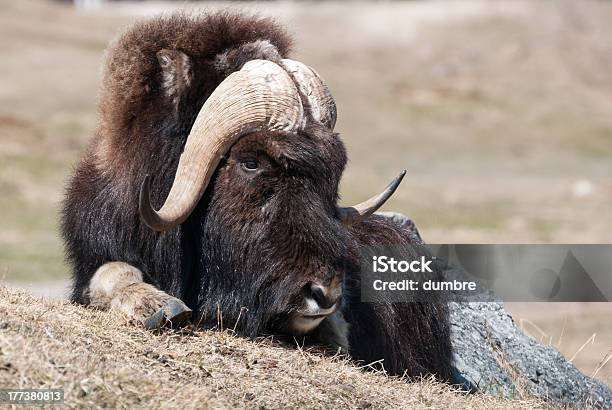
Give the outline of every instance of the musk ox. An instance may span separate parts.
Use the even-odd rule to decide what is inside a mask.
[[[403,173],[382,193],[361,204],[346,208],[338,207],[338,185],[347,160],[345,148],[334,128],[337,113],[330,91],[314,69],[287,58],[291,40],[275,22],[257,17],[225,13],[204,15],[175,14],[138,23],[118,38],[109,48],[101,90],[98,129],[69,183],[63,208],[62,231],[68,260],[73,270],[73,301],[105,309],[113,307],[150,328],[169,322],[179,324],[191,318],[194,323],[213,328],[220,318],[247,338],[265,334],[304,335],[347,352],[355,359],[366,362],[381,361],[387,372],[412,376],[431,374],[449,380],[451,353],[446,303],[434,295],[428,303],[379,304],[361,303],[359,282],[362,250],[366,247],[392,245],[408,260],[419,258],[418,240],[402,227],[374,213],[398,186]]]

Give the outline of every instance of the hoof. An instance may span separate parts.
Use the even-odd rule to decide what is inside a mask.
[[[185,325],[184,324],[189,321],[192,315],[192,310],[185,305],[181,300],[173,297],[163,309],[166,320],[170,322],[173,327]]]
[[[143,322],[144,326],[147,330],[152,330],[160,328],[168,324],[172,327],[180,327],[190,320],[193,311],[185,305],[180,299],[175,298],[171,298],[167,304],[156,312]]]
[[[147,330],[153,330],[159,328],[163,326],[165,322],[165,318],[163,309],[160,309],[142,323]]]

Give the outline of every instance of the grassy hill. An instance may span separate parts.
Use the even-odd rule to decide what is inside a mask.
[[[432,409],[467,408],[474,409],[502,409],[543,408],[540,402],[528,400],[505,401],[482,395],[467,395],[431,380],[409,383],[358,367],[344,358],[328,356],[314,349],[305,349],[298,342],[281,344],[270,338],[252,341],[232,336],[231,331],[169,330],[153,333],[128,324],[109,313],[90,310],[61,301],[40,299],[0,286],[0,388],[65,388],[65,403],[70,407],[189,409],[222,408],[256,408],[260,409],[311,408],[391,409],[397,408]]]

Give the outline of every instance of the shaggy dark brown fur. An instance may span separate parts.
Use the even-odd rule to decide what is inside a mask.
[[[344,146],[338,135],[313,120],[298,134],[263,132],[245,136],[230,149],[194,212],[180,227],[163,233],[152,232],[141,222],[138,212],[138,189],[146,173],[152,176],[152,204],[159,209],[170,188],[185,140],[199,110],[212,91],[230,73],[252,58],[263,58],[275,61],[287,54],[291,42],[285,32],[269,20],[224,13],[198,16],[174,15],[137,24],[111,46],[103,82],[100,106],[101,123],[95,137],[69,185],[64,206],[62,230],[74,279],[73,301],[89,304],[87,288],[94,271],[109,261],[126,262],[143,272],[145,281],[182,300],[197,313],[196,321],[205,326],[215,326],[221,311],[224,323],[251,337],[272,332],[291,333],[290,319],[299,307],[311,281],[328,285],[344,283],[343,313],[349,323],[350,352],[356,360],[372,361],[384,359],[384,368],[394,374],[417,375],[431,373],[448,380],[451,356],[446,305],[439,299],[428,303],[371,305],[360,302],[358,285],[362,249],[376,244],[399,246],[405,259],[416,258],[420,251],[407,231],[377,216],[350,228],[342,224],[337,211],[338,185],[347,160]]]

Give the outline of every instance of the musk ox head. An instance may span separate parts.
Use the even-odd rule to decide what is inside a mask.
[[[357,269],[358,251],[347,226],[358,222],[378,209],[393,192],[401,180],[403,173],[380,195],[354,207],[342,208],[337,206],[339,181],[346,162],[345,148],[333,129],[336,119],[336,107],[329,89],[314,70],[299,62],[287,59],[276,61],[250,60],[238,71],[229,75],[207,99],[195,121],[185,144],[171,189],[161,209],[157,211],[151,206],[149,178],[145,177],[140,191],[139,208],[143,222],[153,230],[164,231],[177,227],[191,215],[206,191],[210,191],[203,232],[203,265],[222,265],[221,270],[205,279],[208,291],[201,297],[214,300],[234,294],[236,302],[261,309],[262,319],[276,330],[300,334],[310,331],[340,307],[344,274],[348,269]]]

